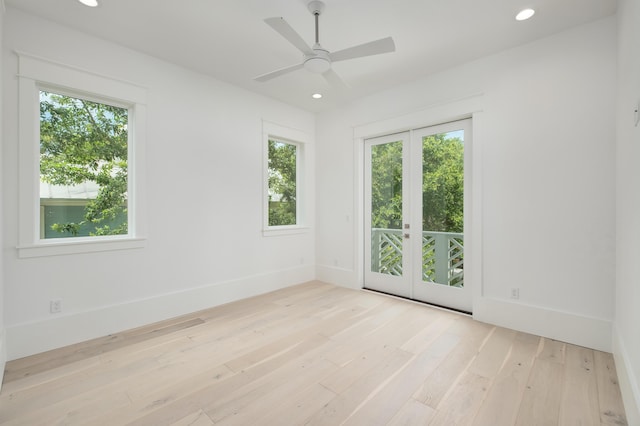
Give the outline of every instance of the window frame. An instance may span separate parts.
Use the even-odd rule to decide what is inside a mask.
[[[144,196],[145,181],[146,89],[138,85],[18,52],[19,116],[19,180],[19,200],[18,257],[24,258],[140,248],[145,246]],[[42,239],[40,232],[40,142],[40,90],[116,106],[128,109],[128,173],[127,177],[128,231],[127,235],[70,237],[66,238]]]
[[[308,189],[306,185],[307,180],[308,166],[307,156],[309,150],[307,146],[310,140],[307,134],[298,130],[263,121],[263,163],[264,167],[263,180],[263,236],[287,235],[306,232],[309,230],[307,213]],[[269,176],[268,172],[269,164],[269,140],[290,144],[296,146],[296,225],[269,225]]]

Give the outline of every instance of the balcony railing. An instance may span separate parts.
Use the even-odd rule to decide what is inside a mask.
[[[463,233],[438,232],[424,231],[422,235],[422,280],[435,283],[458,287],[464,287],[464,242]],[[403,232],[399,229],[387,229],[373,228],[372,233],[372,271],[398,276],[402,276],[403,242]]]

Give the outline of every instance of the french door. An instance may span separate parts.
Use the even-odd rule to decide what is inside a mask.
[[[365,140],[365,203],[364,232],[365,260],[364,283],[366,288],[464,311],[471,312],[471,291],[464,275],[464,241],[465,217],[469,216],[469,189],[468,169],[471,138],[471,120],[463,120]]]

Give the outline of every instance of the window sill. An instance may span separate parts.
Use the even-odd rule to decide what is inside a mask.
[[[86,241],[76,239],[69,241],[48,241],[30,245],[23,245],[17,247],[19,258],[27,258],[51,256],[77,254],[131,249],[144,248],[147,239],[139,238],[125,237],[127,238],[117,238],[93,239]]]
[[[309,232],[310,228],[309,227],[295,226],[284,226],[280,227],[275,227],[267,228],[263,230],[263,237],[279,236],[290,235],[301,234]]]

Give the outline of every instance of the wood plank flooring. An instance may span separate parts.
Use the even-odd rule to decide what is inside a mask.
[[[5,425],[408,425],[626,425],[614,362],[609,354],[477,322],[465,316],[374,293],[345,289],[318,282],[311,282],[182,317],[7,363],[0,401],[0,424]]]

